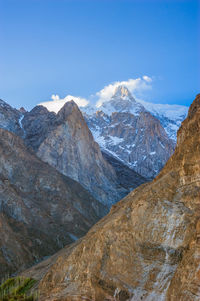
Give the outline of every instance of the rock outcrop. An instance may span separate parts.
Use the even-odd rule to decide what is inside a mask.
[[[125,198],[112,207],[111,212],[94,226],[85,237],[70,248],[64,249],[56,261],[45,274],[39,285],[40,295],[40,300],[58,301],[79,300],[93,300],[97,301],[110,300],[122,300],[175,301],[179,300],[196,301],[200,299],[200,239],[200,116],[200,95],[198,95],[190,108],[187,119],[183,122],[178,133],[178,144],[173,155],[161,172],[151,183],[144,184],[132,192]]]
[[[23,131],[21,127],[21,120],[23,117],[23,113],[13,108],[8,104],[2,100],[0,98],[0,128],[2,128],[10,131],[20,136],[24,135],[23,134]]]
[[[114,203],[126,195],[130,191],[120,185],[115,171],[112,167],[103,157],[98,145],[94,140],[92,135],[77,105],[72,101],[65,104],[57,114],[50,112],[43,106],[37,106],[30,112],[25,114],[25,116],[22,122],[25,133],[25,141],[28,146],[33,148],[39,158],[48,163],[62,173],[79,182],[84,187],[97,199],[105,205],[109,207]]]
[[[0,279],[9,274],[24,269],[45,257],[53,254],[64,246],[76,240],[84,235],[91,227],[96,222],[105,214],[105,207],[91,196],[80,184],[58,172],[46,163],[42,162],[35,154],[26,148],[22,139],[14,134],[4,129],[0,129],[0,234]]]

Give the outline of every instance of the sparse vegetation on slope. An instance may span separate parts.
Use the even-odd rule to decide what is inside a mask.
[[[31,278],[17,277],[13,277],[15,278],[10,278],[3,282],[0,287],[0,301],[16,301],[14,300],[21,301],[33,301],[37,300],[37,294],[31,294],[30,291],[34,284],[37,281]]]

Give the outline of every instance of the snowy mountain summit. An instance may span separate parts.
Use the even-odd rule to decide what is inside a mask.
[[[136,101],[135,99],[130,92],[125,86],[121,85],[119,85],[115,90],[115,91],[111,99],[97,105],[98,110],[100,110],[109,115],[110,115],[114,112],[127,112],[131,113],[135,115],[139,115],[139,113],[145,110],[144,106]]]
[[[106,99],[102,102],[102,101],[95,106],[88,105],[87,107],[83,107],[82,110],[85,113],[89,115],[97,111],[101,111],[110,116],[113,112],[128,112],[136,116],[137,116],[142,112],[147,111],[149,112],[160,121],[170,139],[176,141],[176,133],[180,126],[182,121],[187,117],[188,107],[181,105],[157,104],[148,102],[138,99],[134,98],[133,96],[126,86],[119,85],[116,89],[110,100]]]

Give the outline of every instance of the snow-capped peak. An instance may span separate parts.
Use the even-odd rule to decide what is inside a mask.
[[[117,86],[112,97],[113,98],[119,97],[122,98],[128,97],[126,98],[132,99],[133,97],[132,95],[126,86],[122,85],[118,85],[120,86]]]
[[[105,114],[110,115],[114,112],[127,112],[131,113],[137,116],[140,112],[145,110],[142,104],[141,104],[135,100],[131,93],[126,86],[120,85],[118,86],[117,86],[110,100],[107,100],[103,102],[99,107],[98,105],[98,110],[102,110]]]

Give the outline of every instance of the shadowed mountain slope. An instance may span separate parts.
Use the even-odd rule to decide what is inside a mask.
[[[7,274],[21,270],[40,260],[46,256],[51,255],[66,245],[83,236],[91,227],[96,222],[104,215],[106,210],[104,206],[93,198],[79,183],[59,173],[53,168],[36,157],[33,152],[28,151],[21,138],[6,130],[0,129],[0,233],[0,279]]]

